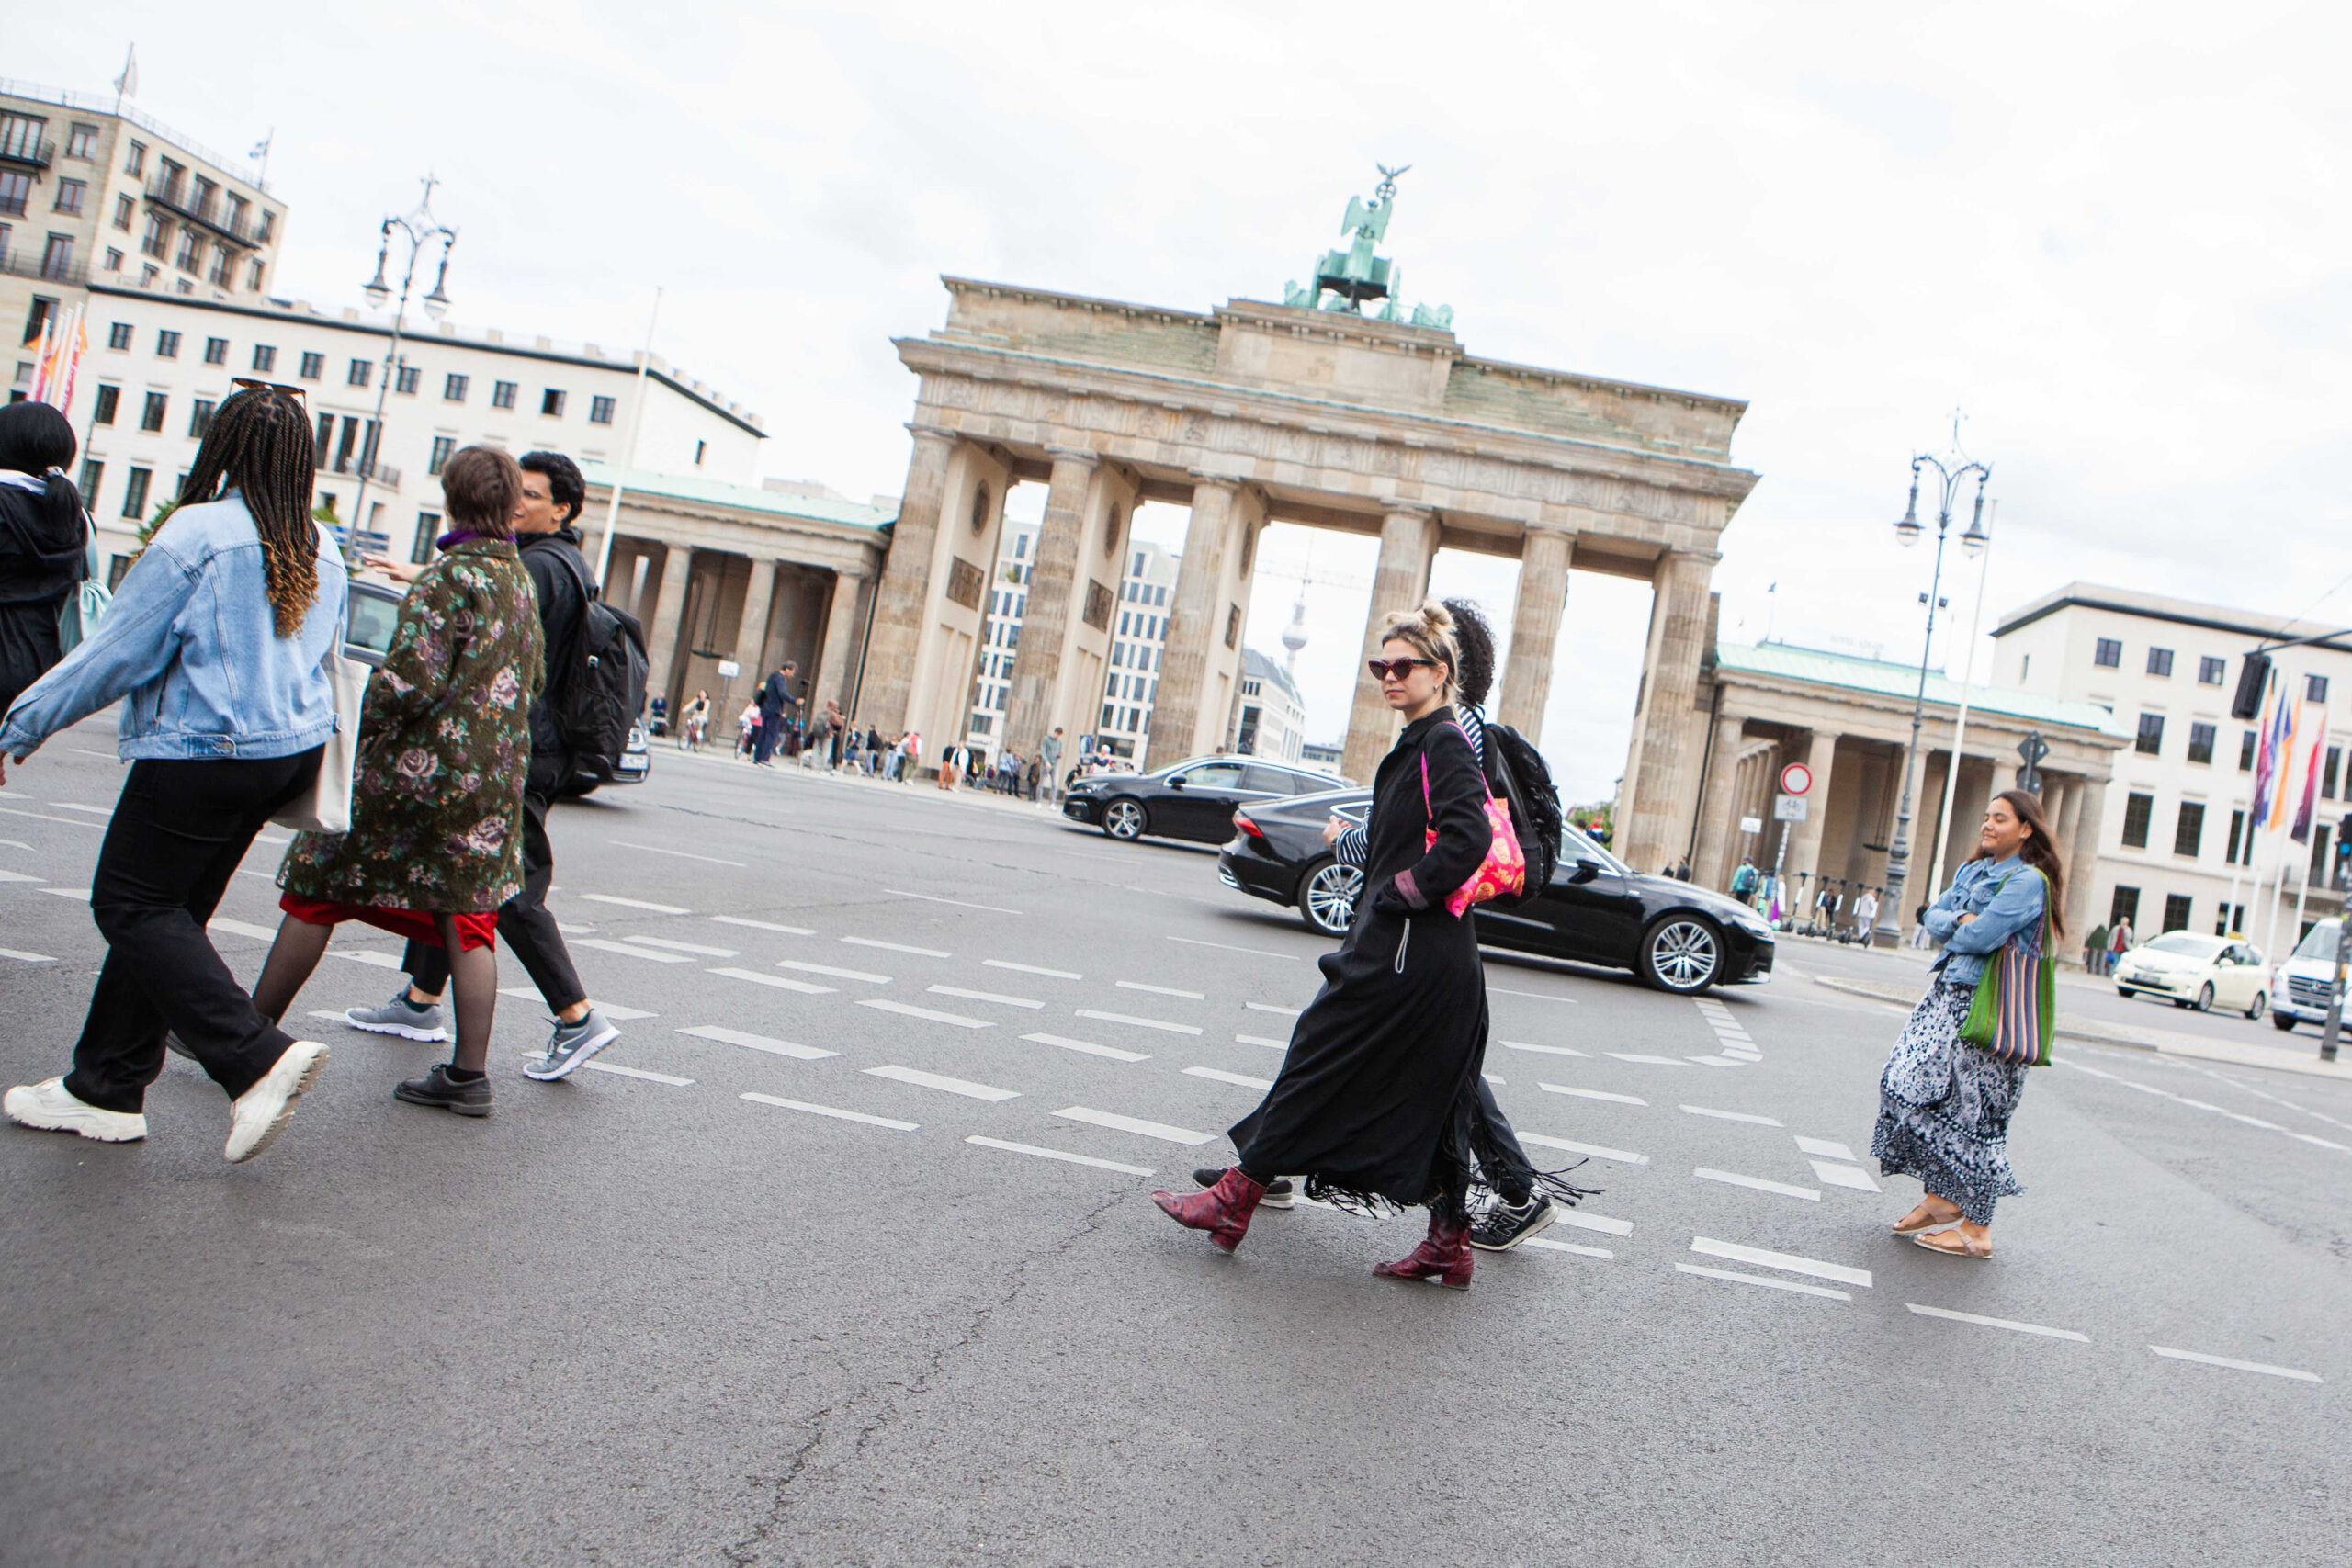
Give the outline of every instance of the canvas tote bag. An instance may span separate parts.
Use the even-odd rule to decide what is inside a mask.
[[[297,830],[337,834],[350,831],[352,790],[358,747],[358,729],[369,667],[343,654],[339,648],[328,655],[326,665],[335,705],[335,728],[322,747],[317,776],[311,788],[288,803],[271,819],[278,825]]]

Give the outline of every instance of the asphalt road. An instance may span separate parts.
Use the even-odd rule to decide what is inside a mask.
[[[1603,1191],[1532,1248],[1481,1260],[1468,1295],[1373,1279],[1419,1231],[1310,1208],[1263,1213],[1235,1259],[1158,1215],[1144,1194],[1228,1153],[1218,1133],[1255,1102],[1323,949],[1290,915],[1224,889],[1196,851],[1115,844],[1043,813],[662,752],[651,784],[558,810],[559,909],[597,997],[630,1010],[625,1038],[573,1083],[540,1087],[515,1070],[546,1027],[527,995],[501,1005],[496,1114],[470,1122],[390,1099],[436,1051],[306,1019],[334,1058],[277,1147],[248,1167],[224,1165],[225,1100],[176,1059],[149,1097],[150,1141],[118,1148],[0,1126],[0,1343],[10,1396],[0,1429],[0,1562],[49,1563],[2265,1563],[2334,1560],[2352,1530],[2346,1489],[2352,1090],[2336,1083],[2082,1048],[2034,1077],[2012,1134],[2026,1195],[2004,1204],[1991,1263],[1933,1258],[1884,1234],[1917,1192],[1863,1160],[1897,1009],[1810,985],[1811,950],[1792,943],[1775,982],[1694,1003],[1591,969],[1490,962],[1498,1095],[1523,1132]],[[0,1073],[23,1082],[63,1068],[101,948],[79,898],[119,778],[106,724],[57,740],[0,794]],[[396,942],[348,927],[298,1007],[329,1012],[390,993]],[[268,844],[230,893],[217,939],[249,976],[277,920]],[[1882,978],[1919,976],[1900,957],[1843,953]]]

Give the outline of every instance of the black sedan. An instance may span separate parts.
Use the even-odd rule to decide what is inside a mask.
[[[1346,782],[1332,775],[1252,758],[1216,756],[1192,759],[1147,773],[1110,773],[1080,779],[1069,786],[1062,805],[1066,818],[1097,827],[1114,839],[1131,840],[1148,835],[1216,843],[1230,836],[1234,810],[1331,790]]]
[[[1632,970],[1656,988],[1694,995],[1711,986],[1768,979],[1776,950],[1773,935],[1761,916],[1735,899],[1678,880],[1636,874],[1571,826],[1549,886],[1539,896],[1507,909],[1483,905],[1475,913],[1482,945]],[[1369,808],[1371,792],[1351,788],[1242,808],[1233,818],[1234,835],[1219,853],[1220,876],[1229,887],[1297,908],[1311,930],[1331,936],[1343,935],[1353,916],[1363,874],[1334,860],[1321,835],[1331,814],[1359,822]]]

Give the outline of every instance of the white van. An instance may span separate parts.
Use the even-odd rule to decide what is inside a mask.
[[[2271,1016],[2276,1028],[2290,1032],[2301,1021],[2324,1026],[2330,1000],[2341,919],[2330,918],[2316,924],[2290,956],[2274,969],[2271,988]]]

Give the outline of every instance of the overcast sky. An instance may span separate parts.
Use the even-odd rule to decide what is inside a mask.
[[[1724,538],[1723,632],[1917,656],[1927,556],[1894,547],[1913,450],[1945,445],[1954,408],[2002,505],[1988,598],[1996,612],[2075,577],[2352,623],[2343,466],[2352,321],[2343,8],[2271,4],[1394,6],[1056,6],[557,4],[131,5],[89,0],[10,31],[10,74],[102,93],[137,40],[141,108],[198,140],[237,152],[275,129],[270,184],[293,210],[280,286],[322,305],[356,304],[382,214],[407,209],[426,169],[446,181],[436,208],[463,235],[448,282],[459,322],[634,347],[655,283],[668,288],[659,350],[766,417],[768,474],[816,479],[859,497],[900,488],[913,384],[888,344],[944,319],[943,272],[1203,310],[1302,276],[1379,162],[1411,164],[1388,240],[1410,299],[1451,303],[1467,353],[1748,400],[1734,457],[1763,479]],[[1576,797],[1604,795],[1623,766],[1647,590],[1577,573],[1544,746]],[[1310,603],[1310,727],[1342,726],[1371,548],[1322,536]],[[1250,637],[1276,652],[1307,539],[1270,538]],[[1509,609],[1512,565],[1445,558],[1438,579]]]

